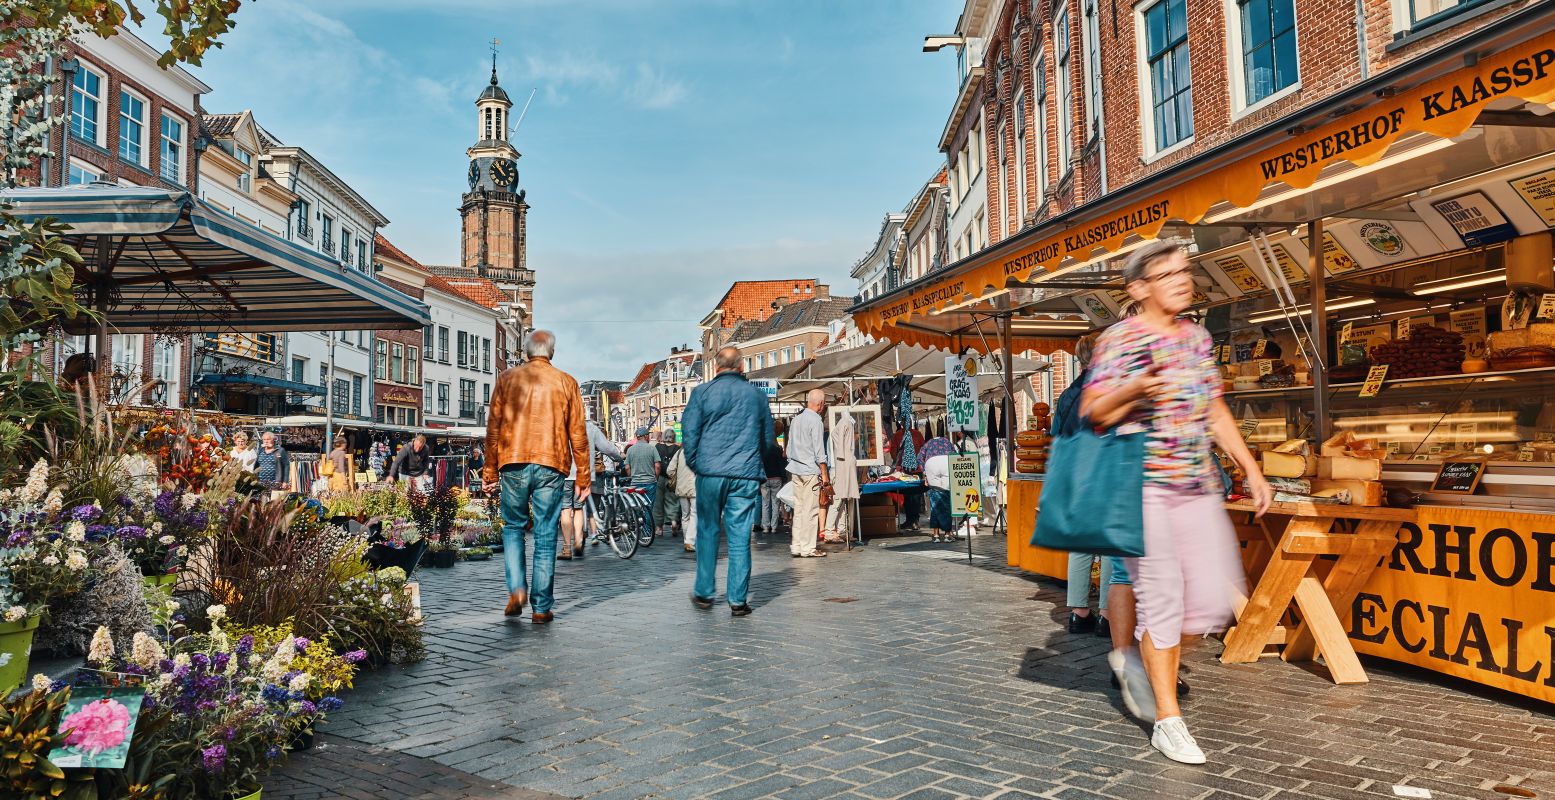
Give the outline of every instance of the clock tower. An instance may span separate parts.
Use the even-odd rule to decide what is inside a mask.
[[[525,192],[520,188],[517,164],[520,154],[509,140],[511,100],[499,84],[494,53],[490,82],[475,102],[477,113],[477,142],[467,150],[469,161],[467,178],[469,189],[462,197],[460,212],[462,221],[461,264],[463,271],[487,278],[497,284],[508,297],[520,304],[526,317],[524,327],[533,327],[534,274],[526,265],[526,214],[529,207],[525,201]]]

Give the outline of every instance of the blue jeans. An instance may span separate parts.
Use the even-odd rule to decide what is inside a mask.
[[[549,612],[554,605],[553,588],[559,520],[565,476],[562,472],[538,464],[511,464],[500,470],[500,508],[503,521],[504,563],[509,594],[528,589],[533,610],[538,613]],[[532,585],[526,582],[525,535],[532,531],[534,535],[534,561]]]
[[[731,606],[747,605],[751,565],[750,539],[760,505],[760,491],[762,480],[697,476],[696,481],[697,523],[696,544],[697,572],[693,591],[697,597],[712,599],[716,589],[716,566],[720,531],[726,536],[728,545],[727,600]]]
[[[646,492],[646,502],[643,509],[643,514],[645,518],[645,522],[649,529],[654,529],[655,524],[654,513],[658,486],[656,482],[646,484],[634,484],[630,487],[635,490],[641,490]]]

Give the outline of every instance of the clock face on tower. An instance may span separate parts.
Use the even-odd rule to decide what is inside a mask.
[[[491,180],[497,185],[504,188],[512,186],[517,180],[517,173],[516,166],[510,159],[500,159],[493,162],[490,167]]]
[[[473,190],[479,182],[481,175],[481,171],[479,165],[472,161],[469,168],[468,175],[468,182],[471,189]]]

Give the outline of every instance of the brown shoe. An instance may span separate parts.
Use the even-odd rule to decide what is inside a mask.
[[[554,612],[537,612],[532,615],[532,624],[539,625],[549,624],[554,617]]]
[[[560,554],[556,556],[557,560],[572,560],[573,556],[569,553],[567,554]]]
[[[504,611],[504,616],[515,616],[521,613],[523,607],[527,600],[527,593],[523,591],[518,591],[510,594],[509,600]]]

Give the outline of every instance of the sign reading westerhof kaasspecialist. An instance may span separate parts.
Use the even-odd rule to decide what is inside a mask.
[[[949,431],[963,431],[975,433],[978,428],[976,379],[968,374],[964,360],[951,355],[945,361],[947,418]]]

